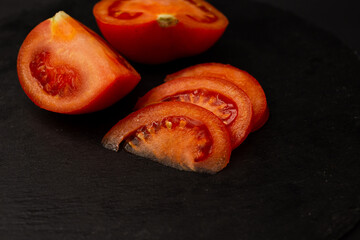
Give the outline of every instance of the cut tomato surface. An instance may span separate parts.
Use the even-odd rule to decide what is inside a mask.
[[[103,146],[111,150],[118,151],[123,142],[125,150],[135,154],[181,170],[211,173],[216,173],[225,167],[229,162],[231,151],[231,142],[229,134],[226,127],[218,117],[206,109],[190,103],[174,102],[166,102],[150,105],[132,113],[117,123],[105,136],[102,141]]]
[[[117,49],[128,58],[135,61],[143,63],[154,64],[166,62],[177,58],[199,54],[212,46],[221,36],[225,30],[228,24],[227,18],[219,11],[214,7],[205,1],[200,0],[103,0],[94,5],[93,13],[100,29],[105,38]]]
[[[187,102],[198,105],[212,112],[222,120],[224,124],[228,127],[230,134],[233,148],[239,146],[245,139],[251,131],[252,107],[251,102],[247,94],[234,84],[228,81],[216,78],[206,77],[183,77],[181,78],[177,78],[172,81],[167,82],[151,90],[138,101],[135,108],[138,109],[153,103],[173,101],[182,102]]]
[[[269,115],[269,111],[265,94],[261,86],[257,80],[251,75],[245,71],[239,69],[228,64],[214,63],[205,63],[189,67],[167,76],[165,81],[169,81],[173,79],[181,77],[202,76],[214,77],[224,79],[229,81],[233,83],[243,90],[249,97],[253,106],[253,110],[252,131],[256,131],[264,125],[268,119]]]
[[[35,104],[44,109],[58,113],[75,114],[93,112],[109,106],[117,101],[128,93],[136,86],[140,79],[140,75],[132,68],[130,64],[117,53],[112,50],[98,35],[65,13],[59,11],[54,17],[46,20],[35,27],[25,39],[19,51],[17,62],[18,77],[21,85],[27,95]]]

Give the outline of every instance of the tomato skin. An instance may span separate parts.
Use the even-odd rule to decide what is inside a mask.
[[[175,59],[199,54],[205,51],[215,44],[223,34],[228,24],[226,17],[209,4],[201,0],[196,1],[207,6],[211,6],[214,12],[219,18],[220,23],[212,24],[202,24],[186,19],[182,16],[178,16],[178,23],[174,26],[164,27],[160,27],[155,15],[153,18],[146,18],[144,22],[138,21],[134,21],[129,23],[117,21],[109,21],[104,19],[104,9],[110,6],[115,0],[104,0],[99,2],[94,6],[93,13],[100,29],[103,35],[109,42],[113,46],[122,54],[128,58],[134,61],[147,64],[158,64],[168,62]]]
[[[253,106],[253,110],[252,131],[253,132],[261,128],[267,121],[269,117],[269,109],[267,103],[266,97],[264,91],[258,81],[250,74],[233,66],[228,64],[214,63],[204,63],[189,67],[169,75],[165,77],[165,82],[178,78],[182,77],[207,76],[220,78],[229,81],[233,83],[243,90],[249,97],[251,101]]]
[[[198,162],[194,161],[188,162],[179,162],[175,159],[166,160],[156,159],[151,159],[166,165],[182,170],[201,172],[214,174],[222,169],[228,164],[231,153],[231,142],[229,134],[225,125],[211,112],[203,108],[190,103],[170,102],[165,102],[147,106],[137,111],[132,113],[117,123],[103,138],[102,143],[105,148],[115,151],[119,151],[119,145],[136,130],[145,125],[153,123],[155,121],[160,121],[165,118],[171,116],[184,116],[204,123],[211,135],[212,140],[212,144],[210,152],[206,159]],[[185,145],[173,145],[167,141],[162,142],[158,145],[170,148],[169,152],[173,150],[178,151],[187,150],[182,148]],[[178,134],[176,132],[172,135],[174,139],[178,138]],[[189,136],[186,136],[185,142]]]
[[[117,53],[112,50],[100,37],[83,25],[63,12],[59,12],[52,18],[45,20],[34,28],[28,35],[24,41],[19,51],[17,62],[17,68],[19,81],[26,95],[39,107],[54,112],[69,114],[82,114],[97,111],[105,108],[111,105],[123,97],[133,89],[140,80],[140,75]],[[69,79],[75,87],[69,90],[65,89],[64,96],[56,93],[49,94],[47,88],[57,87],[62,88],[64,84],[61,81],[66,78],[66,71],[73,74],[67,76],[76,76],[76,79]],[[50,75],[59,79],[56,85],[44,85],[47,81],[51,81],[51,77],[44,78],[44,73],[35,69],[40,67],[47,68],[46,76]],[[39,63],[33,64],[37,60],[39,55],[44,57]],[[41,61],[47,62],[41,66]],[[56,73],[56,69],[61,73]]]
[[[176,98],[171,101],[187,101],[205,108],[209,110],[222,119],[227,126],[229,130],[232,142],[232,147],[233,149],[240,145],[246,138],[251,131],[252,109],[251,101],[245,92],[232,83],[223,79],[207,77],[180,77],[154,88],[137,101],[135,109],[139,109],[145,106],[158,102],[169,101],[169,97],[181,95],[181,99]],[[229,115],[230,113],[231,121],[227,122],[227,117],[223,119],[220,117]],[[187,96],[188,100],[182,100]],[[225,101],[220,98],[226,98]]]

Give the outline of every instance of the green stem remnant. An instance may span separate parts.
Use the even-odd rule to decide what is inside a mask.
[[[161,14],[157,16],[157,21],[160,27],[165,28],[169,27],[174,26],[178,23],[178,19],[173,16],[174,15],[166,14]]]

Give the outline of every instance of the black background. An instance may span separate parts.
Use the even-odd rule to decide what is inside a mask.
[[[279,1],[261,0],[271,5],[247,1],[210,1],[229,17],[230,25],[223,37],[212,49],[201,55],[158,66],[134,65],[143,78],[138,87],[128,96],[110,108],[97,113],[79,116],[60,115],[39,109],[30,102],[20,88],[16,74],[16,57],[18,49],[28,32],[37,24],[60,10],[64,10],[98,32],[90,10],[96,1],[1,1],[0,46],[1,51],[0,68],[1,143],[0,162],[0,239],[306,239],[359,239],[360,197],[359,165],[360,101],[359,92],[360,66],[357,52],[359,48],[359,19],[354,1],[312,1]],[[252,73],[263,86],[269,102],[271,117],[263,128],[250,136],[233,154],[229,166],[217,175],[211,176],[177,171],[123,152],[115,153],[102,148],[99,142],[106,131],[121,118],[127,115],[138,97],[154,86],[159,85],[166,74],[197,63],[212,61],[229,63]],[[290,12],[272,7],[277,6]]]

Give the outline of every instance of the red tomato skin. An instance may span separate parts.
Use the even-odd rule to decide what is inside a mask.
[[[92,101],[81,109],[66,113],[68,114],[81,114],[95,112],[106,108],[110,106],[121,99],[125,96],[130,92],[131,92],[138,82],[139,82],[140,78],[136,76],[130,76],[126,77],[119,78],[114,81],[101,93]]]
[[[186,92],[202,91],[202,90],[214,93],[214,97],[218,98],[220,96],[226,97],[234,104],[233,109],[236,109],[236,116],[228,126],[227,124],[232,142],[232,148],[234,149],[240,145],[247,137],[251,130],[252,110],[252,105],[249,98],[245,92],[232,83],[223,79],[208,77],[179,77],[156,87],[151,90],[145,95],[139,99],[134,109],[139,109],[143,107],[157,102],[161,102],[165,99],[171,96]],[[204,101],[199,99],[192,103],[206,108],[206,104],[204,105]],[[207,109],[217,114],[219,114],[217,107],[213,109]]]
[[[37,25],[27,36],[20,48],[17,60],[17,71],[20,83],[25,93],[34,104],[41,108],[54,112],[68,114],[83,114],[97,111],[108,107],[126,95],[137,85],[140,80],[140,76],[119,54],[115,52],[97,35],[79,22],[62,12],[60,12],[54,17],[46,20]],[[84,93],[82,91],[75,93],[69,98],[62,98],[58,96],[51,96],[43,91],[36,79],[32,76],[29,65],[37,51],[49,51],[55,60],[63,62],[67,64],[66,58],[61,58],[53,51],[60,46],[63,47],[68,45],[73,47],[65,48],[69,53],[76,46],[77,51],[83,49],[83,52],[93,52],[96,57],[96,51],[102,52],[100,57],[92,59],[82,56],[77,66],[69,66],[81,72],[81,82],[86,82],[87,87],[84,91],[90,96],[79,100]],[[93,78],[92,74],[87,74],[87,69],[80,64],[84,59],[89,60],[89,65],[96,67],[98,62],[102,66],[107,66],[107,68],[97,69],[97,75]],[[71,33],[71,37],[68,39],[60,34],[54,32],[63,30],[58,26],[65,26]],[[101,77],[103,83],[97,83],[97,87],[93,90],[94,81],[98,81]],[[82,42],[71,41],[72,37],[77,38],[75,37],[80,36]],[[76,61],[73,56],[69,61]],[[87,46],[87,41],[92,44]],[[55,36],[53,39],[49,36]]]
[[[226,29],[194,29],[187,27],[180,23],[175,26],[167,28],[160,28],[156,21],[151,22],[135,26],[119,26],[107,24],[97,20],[97,23],[103,35],[109,42],[114,47],[127,58],[136,62],[148,64],[161,64],[179,58],[196,55],[204,52],[214,45],[223,34]]]
[[[261,128],[267,121],[269,117],[269,110],[265,94],[260,84],[252,75],[245,71],[237,68],[229,64],[215,63],[202,63],[186,68],[174,73],[167,75],[164,81],[166,82],[174,79],[182,77],[197,76],[207,76],[220,78],[229,81],[233,83],[246,92],[250,99],[253,105],[253,111],[252,132],[253,132]]]
[[[184,20],[184,16],[179,17],[179,22],[174,26],[164,27],[160,27],[155,17],[151,20],[148,19],[144,22],[137,22],[133,24],[118,24],[115,22],[106,22],[101,19],[100,9],[104,6],[111,5],[105,2],[112,2],[114,1],[101,1],[94,6],[93,13],[100,30],[109,43],[127,58],[136,62],[148,64],[158,64],[168,62],[175,59],[199,54],[207,50],[216,43],[223,34],[228,24],[227,18],[209,4],[204,1],[197,0],[197,2],[211,6],[213,10],[221,20],[213,26],[210,24],[206,25],[193,22],[193,24],[188,19]]]
[[[230,159],[231,151],[231,142],[229,133],[226,127],[219,118],[209,111],[203,108],[190,103],[174,102],[164,102],[147,106],[132,113],[123,119],[121,120],[108,131],[102,140],[102,145],[109,150],[119,151],[120,145],[128,136],[142,126],[164,118],[170,116],[183,116],[200,121],[206,125],[211,135],[213,143],[210,153],[207,158],[199,162],[194,162],[186,164],[185,166],[181,164],[179,166],[175,161],[170,161],[161,162],[162,164],[182,170],[209,173],[214,174],[226,167]],[[168,142],[163,142],[162,144],[165,148],[169,147],[173,147],[181,151],[181,144],[174,146]],[[176,138],[178,134],[174,133],[174,138]]]

